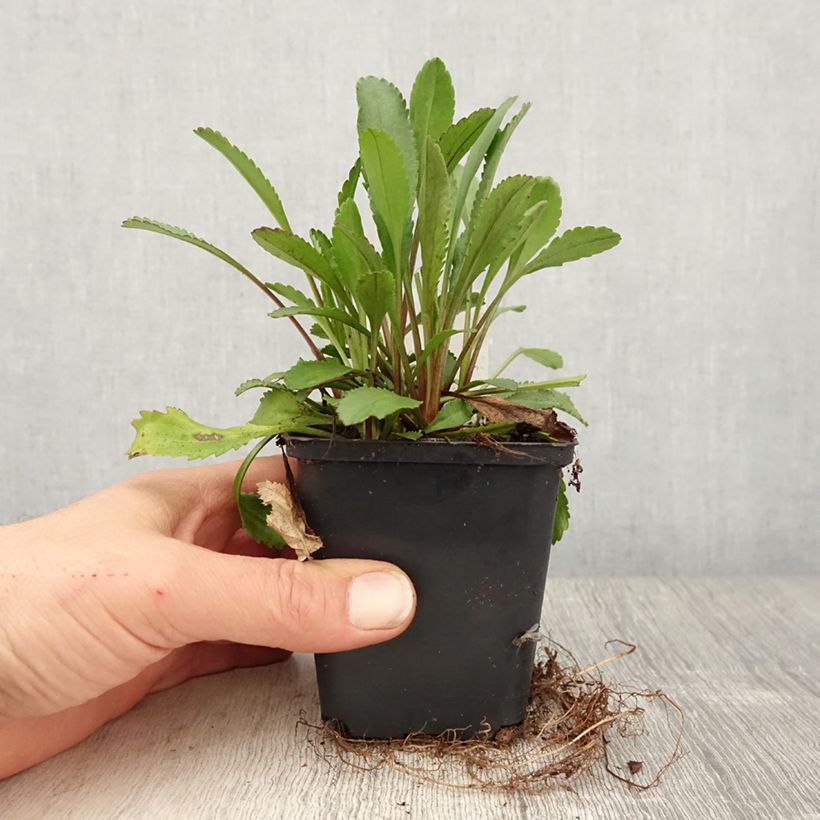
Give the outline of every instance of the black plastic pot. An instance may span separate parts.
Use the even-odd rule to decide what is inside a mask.
[[[451,728],[466,737],[489,725],[493,731],[523,719],[533,667],[535,643],[514,641],[540,620],[560,471],[573,460],[574,444],[520,443],[505,445],[503,451],[472,443],[333,440],[286,437],[286,454],[299,461],[296,483],[309,525],[325,541],[321,556],[380,559],[399,565],[412,579],[417,590],[417,611],[413,622],[403,635],[386,643],[350,651],[315,656],[322,717],[336,719],[353,737],[399,738],[415,731],[436,734]]]

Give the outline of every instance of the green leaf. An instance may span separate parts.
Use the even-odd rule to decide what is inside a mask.
[[[544,366],[555,369],[560,369],[563,365],[563,360],[560,354],[552,350],[535,348],[520,348],[514,352],[514,357],[522,355],[531,360]]]
[[[533,390],[521,389],[502,395],[506,400],[518,405],[535,409],[555,409],[560,410],[575,418],[587,427],[587,422],[576,408],[570,396],[554,389],[544,388]]]
[[[546,206],[527,231],[526,236],[517,253],[516,258],[526,262],[551,239],[558,227],[561,218],[562,204],[560,190],[556,182],[548,177],[537,177],[531,197],[532,202],[545,201]]]
[[[479,207],[470,232],[470,238],[463,263],[465,281],[469,282],[481,271],[491,265],[499,266],[510,256],[520,235],[520,226],[525,214],[531,206],[530,196],[536,183],[534,178],[522,175],[507,178],[498,184]]]
[[[342,186],[337,198],[338,205],[342,205],[345,200],[354,198],[361,171],[361,162],[358,156],[350,170],[348,176]]]
[[[519,384],[516,380],[508,378],[495,378],[485,380],[485,383],[492,386],[509,390],[518,390]]]
[[[284,376],[285,385],[291,390],[300,390],[311,389],[324,384],[335,381],[351,373],[351,368],[343,364],[337,359],[327,358],[319,360],[300,360],[287,371]]]
[[[484,158],[491,142],[501,122],[509,109],[515,101],[514,96],[504,101],[492,114],[475,140],[466,158],[461,178],[454,200],[452,224],[455,228],[459,223],[468,189]]]
[[[313,300],[296,287],[282,283],[272,283],[266,282],[265,286],[278,295],[292,302],[296,305],[310,305],[314,304]]]
[[[393,274],[383,269],[363,272],[357,279],[355,292],[357,300],[361,305],[370,322],[372,332],[377,334],[382,320],[391,309],[395,300],[395,286]]]
[[[435,140],[439,139],[443,133],[452,123],[455,105],[455,95],[451,77],[442,61],[438,58],[433,58],[425,63],[415,79],[410,98],[409,114],[420,152],[423,151],[428,136]]]
[[[570,516],[567,493],[565,483],[562,476],[559,481],[559,485],[554,523],[551,542],[553,545],[560,541],[570,524]]]
[[[586,378],[586,374],[581,374],[577,375],[561,377],[553,379],[535,382],[523,382],[518,385],[518,390],[531,390],[550,389],[562,387],[575,387],[580,385]]]
[[[397,146],[388,134],[382,131],[370,129],[360,133],[359,138],[361,158],[374,216],[381,221],[389,238],[390,248],[385,248],[397,272],[400,266],[400,258],[405,232],[405,226],[409,218],[412,203],[411,190],[405,170],[404,162]]]
[[[277,426],[283,423],[288,423],[297,418],[312,416],[310,410],[303,405],[291,391],[282,387],[274,386],[261,397],[259,405],[250,423],[254,425],[265,426]]]
[[[356,281],[365,270],[383,266],[383,261],[364,236],[360,215],[354,200],[348,199],[338,208],[332,233],[333,239],[332,244],[333,252],[340,275],[349,291],[354,291]]]
[[[256,493],[240,493],[237,499],[241,522],[244,529],[254,540],[270,548],[282,549],[287,545],[280,535],[267,524],[266,519],[271,509],[264,504]]]
[[[267,388],[274,387],[279,380],[284,376],[284,372],[274,372],[263,379],[253,378],[246,380],[235,389],[235,397],[240,395],[251,389],[258,388]]]
[[[168,407],[164,413],[160,411],[140,411],[140,417],[131,422],[137,433],[127,453],[131,457],[143,455],[166,456],[183,456],[191,460],[220,455],[243,446],[253,439],[287,431],[287,424],[283,424],[281,429],[272,431],[271,427],[251,423],[229,428],[218,428],[206,426],[192,420],[180,409]]]
[[[470,181],[465,195],[464,204],[462,211],[462,222],[466,228],[469,228],[475,204],[479,186],[479,180],[474,176]],[[458,189],[463,172],[463,168],[459,165],[454,171],[452,176],[454,184]]]
[[[197,135],[220,152],[234,167],[250,185],[268,209],[280,226],[286,230],[291,230],[280,199],[273,186],[254,162],[249,157],[217,131],[203,127],[193,130]]]
[[[442,430],[454,429],[462,426],[468,422],[472,417],[475,411],[464,401],[460,399],[454,399],[446,402],[431,423],[423,430],[427,434]]]
[[[424,173],[421,183],[418,201],[418,218],[417,225],[422,263],[421,275],[424,293],[424,305],[428,309],[435,295],[447,246],[451,191],[450,180],[444,160],[439,148],[429,137],[426,142]]]
[[[446,163],[448,173],[452,171],[471,148],[482,132],[487,123],[496,111],[492,108],[480,108],[449,127],[442,135],[439,141],[439,145]]]
[[[386,80],[370,76],[362,78],[357,83],[356,90],[358,109],[357,127],[360,134],[373,130],[382,132],[390,138],[402,156],[404,171],[409,190],[415,192],[418,178],[418,157],[416,141],[409,119],[406,103],[398,88]],[[370,178],[366,162],[364,167],[366,179],[370,185]]]
[[[531,107],[531,103],[527,102],[523,104],[519,110],[511,119],[506,126],[498,131],[492,141],[487,151],[484,167],[474,200],[474,205],[479,207],[491,190],[497,169],[504,151],[513,133]],[[465,211],[472,213],[472,208],[465,207]]]
[[[421,367],[426,361],[446,340],[454,335],[467,332],[463,329],[447,329],[434,334],[426,344],[423,349],[418,359],[417,366]]]
[[[421,402],[417,400],[402,396],[385,389],[373,387],[360,387],[347,392],[337,405],[337,413],[342,423],[347,426],[358,424],[372,417],[382,419],[403,409],[413,409],[419,406]]]
[[[330,238],[320,230],[312,228],[309,232],[311,243],[315,250],[320,253],[331,268],[334,269],[335,261],[332,250],[332,244]]]
[[[543,268],[560,266],[565,263],[601,253],[614,247],[620,242],[621,236],[607,227],[594,227],[589,226],[570,229],[557,237],[527,265],[524,272],[529,273]]]
[[[526,310],[526,305],[511,305],[509,306],[504,306],[497,309],[494,314],[494,319],[506,313],[510,312],[521,313]]]
[[[332,319],[342,323],[356,330],[362,334],[369,337],[369,333],[366,328],[344,311],[337,308],[321,307],[309,305],[303,306],[295,306],[276,309],[268,314],[271,318],[282,318],[301,315],[318,316]]]
[[[339,290],[341,286],[325,258],[305,240],[285,230],[266,227],[261,227],[252,231],[252,237],[262,248],[275,257],[310,274],[314,275],[334,289]]]
[[[122,227],[142,230],[168,236],[195,246],[226,262],[249,278],[254,278],[250,271],[225,252],[203,239],[182,228],[142,217],[133,217],[123,221]]]
[[[442,378],[442,389],[447,390],[452,383],[455,377],[457,361],[456,356],[450,351],[447,352],[445,367]]]

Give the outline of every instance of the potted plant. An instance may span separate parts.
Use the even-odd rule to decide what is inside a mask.
[[[515,97],[454,120],[454,87],[442,61],[427,61],[414,81],[408,105],[398,89],[385,80],[367,76],[357,82],[359,154],[343,183],[329,230],[311,229],[306,239],[293,231],[276,190],[252,160],[217,131],[200,127],[194,132],[221,153],[250,184],[277,224],[252,230],[252,237],[266,252],[304,272],[306,289],[264,280],[224,251],[183,229],[143,218],[127,219],[124,226],[163,234],[199,247],[231,265],[275,304],[270,316],[288,320],[303,339],[309,355],[285,371],[243,382],[235,391],[261,390],[258,410],[246,424],[222,429],[196,423],[178,408],[140,413],[129,455],[217,456],[255,441],[236,476],[235,493],[244,528],[269,547],[283,546],[262,497],[239,491],[248,466],[266,445],[281,437],[287,456],[297,462],[295,490],[309,526],[324,542],[324,556],[377,558],[399,564],[415,582],[418,599],[417,617],[405,633],[389,643],[316,658],[322,713],[358,737],[390,737],[455,729],[466,735],[519,722],[526,706],[535,644],[521,639],[539,620],[551,543],[560,539],[570,520],[562,470],[573,462],[575,431],[557,417],[557,410],[585,423],[565,389],[579,385],[584,375],[558,376],[520,383],[503,374],[519,355],[551,370],[563,367],[561,355],[544,348],[515,349],[492,375],[478,373],[479,355],[491,326],[503,314],[525,310],[505,300],[522,279],[616,246],[620,235],[605,227],[578,227],[558,233],[562,196],[552,178],[519,174],[495,181],[503,150],[530,107],[526,102],[512,115]]]

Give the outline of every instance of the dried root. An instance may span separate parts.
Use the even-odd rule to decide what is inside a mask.
[[[627,648],[591,666],[582,669],[567,650],[553,642],[543,646],[535,667],[527,712],[521,724],[500,729],[492,738],[490,726],[470,739],[460,739],[453,730],[436,736],[417,734],[394,740],[364,740],[347,737],[332,721],[317,726],[302,718],[298,725],[306,731],[309,744],[319,756],[328,761],[339,760],[353,768],[367,772],[387,766],[419,780],[456,788],[532,793],[543,793],[556,788],[570,788],[574,780],[600,763],[607,774],[639,790],[653,788],[682,753],[683,710],[662,691],[622,691],[605,684],[598,671],[604,665],[632,653],[636,646],[616,641]],[[615,738],[636,738],[643,735],[645,711],[649,703],[662,706],[671,740],[671,750],[660,765],[652,767],[640,760],[615,761],[616,754],[608,747]]]

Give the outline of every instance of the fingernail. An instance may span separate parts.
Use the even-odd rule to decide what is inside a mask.
[[[406,576],[396,572],[385,572],[379,571],[364,574],[356,577],[350,582],[348,590],[348,617],[351,625],[364,630],[396,627],[404,622],[412,609],[414,600],[413,588]]]

